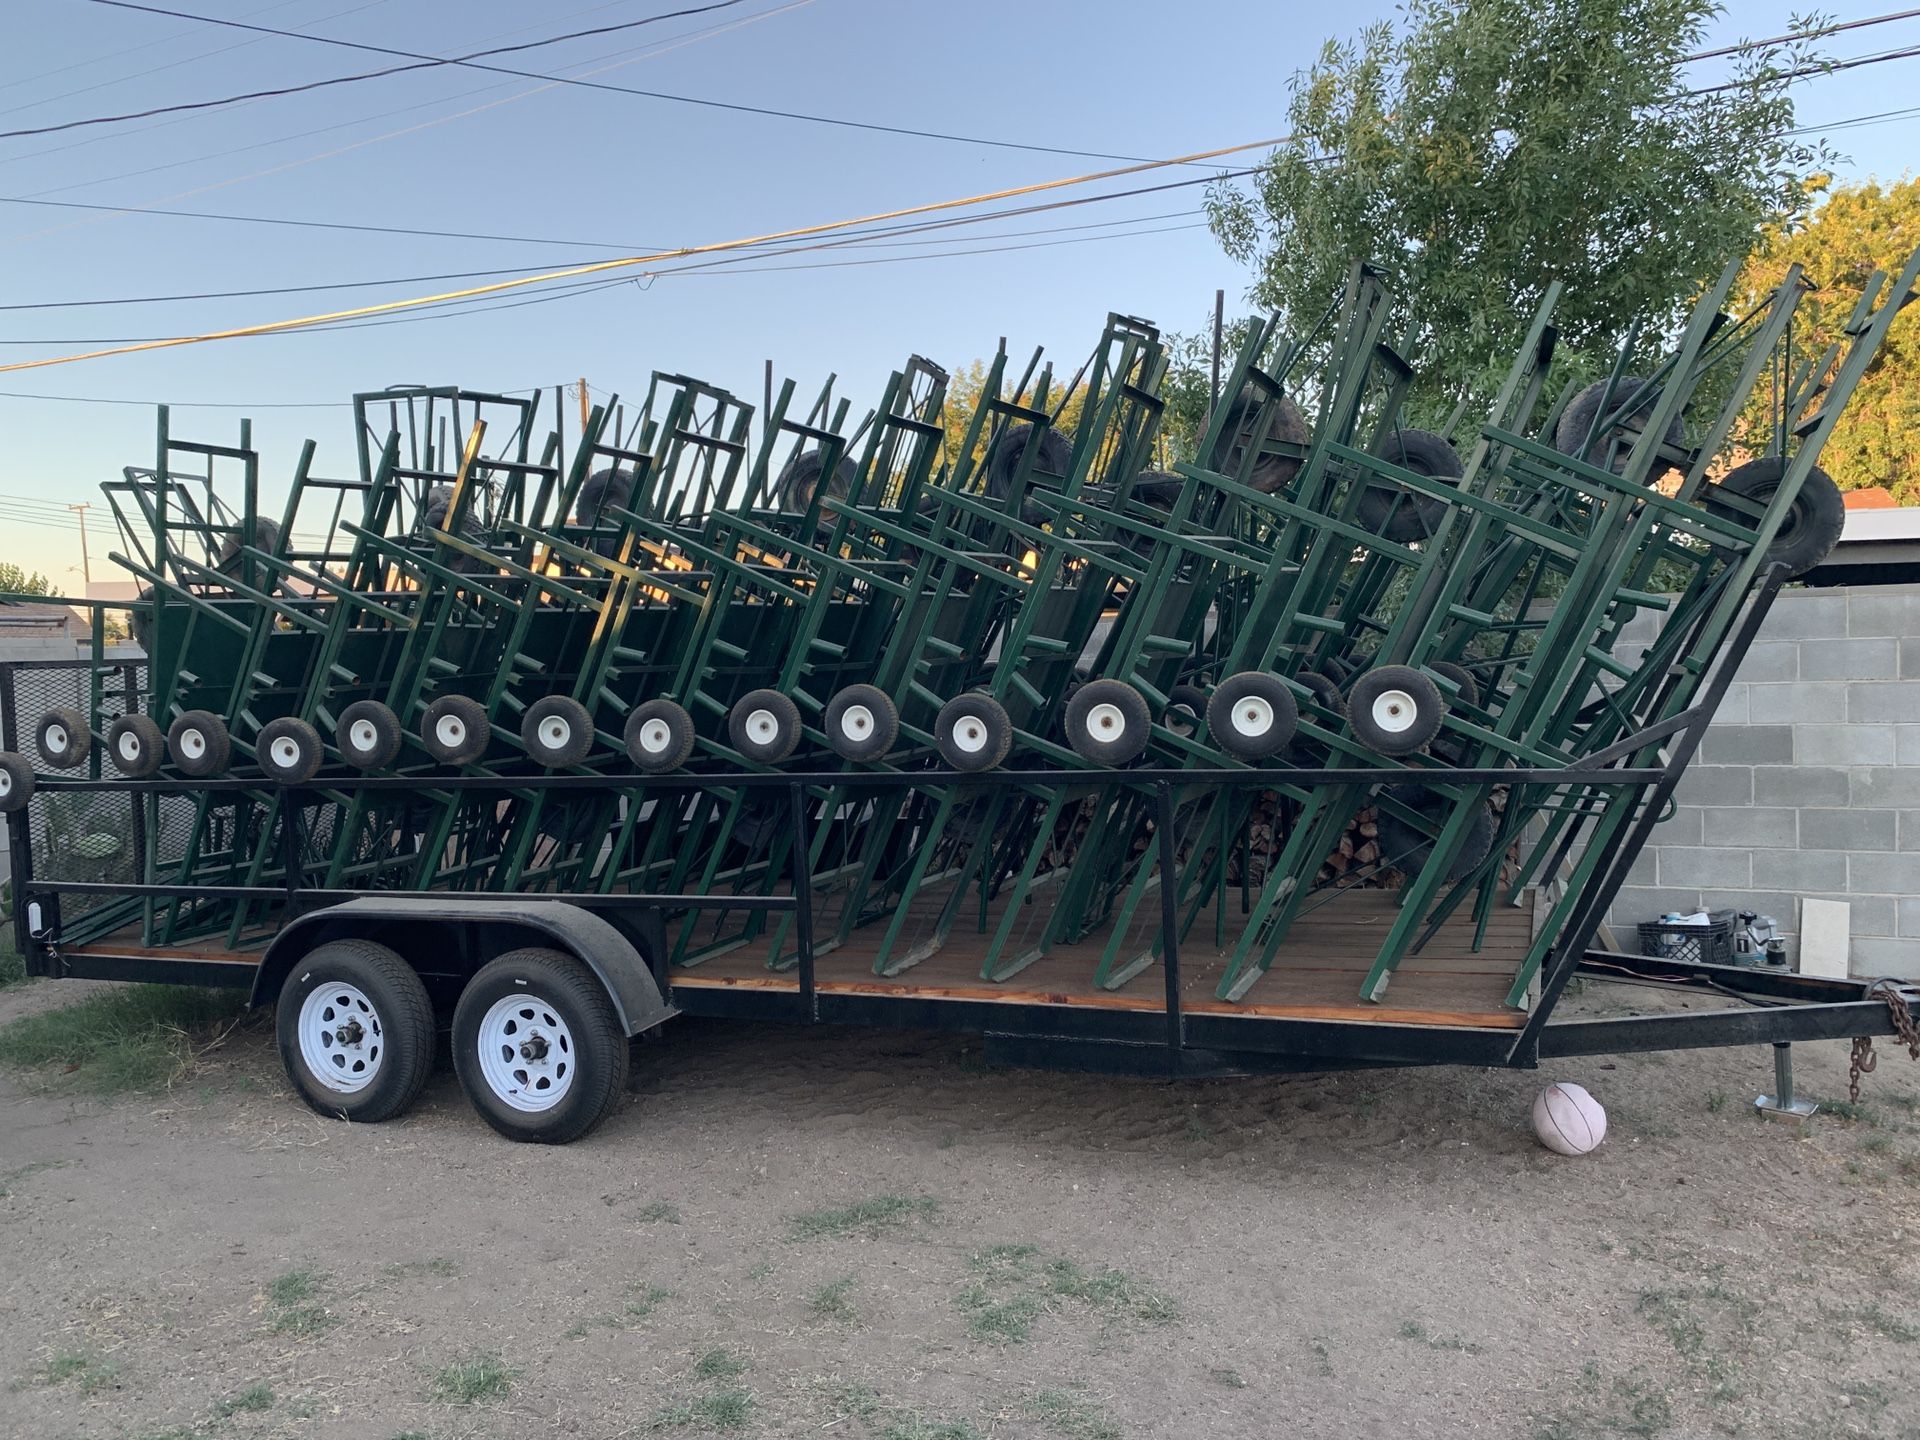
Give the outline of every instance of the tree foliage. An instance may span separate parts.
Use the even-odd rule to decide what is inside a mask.
[[[1160,421],[1160,464],[1193,460],[1209,415],[1212,398],[1212,318],[1200,329],[1191,333],[1169,332],[1166,337],[1168,366],[1161,392],[1165,404]],[[1253,322],[1248,317],[1225,322],[1221,347],[1221,376],[1224,385]]]
[[[52,595],[52,584],[43,573],[30,572],[14,562],[0,562],[0,593],[15,594]]]
[[[1356,258],[1383,268],[1391,290],[1411,303],[1422,379],[1415,410],[1441,411],[1491,390],[1510,362],[1550,281],[1566,285],[1555,320],[1575,359],[1596,364],[1635,320],[1671,326],[1705,282],[1746,252],[1759,226],[1794,218],[1807,206],[1805,179],[1829,157],[1787,134],[1794,126],[1789,74],[1812,60],[1804,42],[1751,50],[1733,58],[1729,83],[1683,65],[1718,6],[1701,0],[1408,0],[1403,25],[1373,25],[1349,43],[1331,42],[1294,82],[1286,143],[1269,158],[1248,191],[1223,184],[1208,198],[1211,224],[1230,255],[1258,264],[1254,299],[1283,313],[1293,334],[1303,333],[1335,296]]]
[[[1742,271],[1738,290],[1751,305],[1780,284],[1790,264],[1799,264],[1815,288],[1794,312],[1795,348],[1802,358],[1818,356],[1839,337],[1863,285],[1876,268],[1897,275],[1920,242],[1920,178],[1885,186],[1872,181],[1836,187],[1804,224],[1776,224],[1768,228]],[[1920,505],[1920,306],[1911,307],[1895,320],[1871,370],[1864,377],[1823,450],[1820,463],[1843,489],[1884,485],[1902,505]]]
[[[977,359],[953,372],[949,380],[941,417],[944,434],[943,456],[948,467],[957,463],[962,453],[973,416],[980,404],[990,369],[987,361]],[[1055,416],[1054,424],[1071,437],[1077,427],[1088,390],[1084,384],[1063,395],[1064,379],[1042,373],[1036,375],[1024,394],[1011,398],[1027,408],[1042,409]],[[1003,372],[1003,387],[1009,389],[1021,379],[1021,369],[1010,362]],[[982,460],[985,443],[993,428],[991,418],[982,428],[973,459]]]

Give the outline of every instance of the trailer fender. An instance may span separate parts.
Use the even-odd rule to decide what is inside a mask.
[[[461,982],[496,955],[529,943],[552,945],[586,964],[606,989],[626,1034],[632,1037],[655,1028],[678,1012],[666,999],[661,982],[634,940],[607,920],[578,905],[555,901],[481,901],[452,896],[366,896],[315,910],[289,921],[269,944],[256,973],[249,1004],[271,1004],[299,959],[327,940],[356,937],[390,944],[425,974],[461,973]],[[434,948],[431,965],[420,951],[429,940]]]

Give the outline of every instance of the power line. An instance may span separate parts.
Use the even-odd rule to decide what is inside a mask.
[[[125,405],[151,409],[162,405],[175,409],[270,410],[279,409],[330,409],[351,407],[353,401],[291,402],[209,402],[155,400],[0,391],[0,398],[86,404]],[[535,386],[489,392],[504,395],[534,394],[558,387],[550,386]],[[34,501],[35,504],[53,503]]]
[[[1888,61],[1910,58],[1920,54],[1920,44],[1833,61],[1818,62],[1781,72],[1768,78],[1770,82],[1824,76]],[[1724,82],[1717,85],[1698,88],[1685,93],[1689,96],[1702,96],[1745,87],[1756,82],[1751,79]]]
[[[214,109],[258,99],[282,97],[419,70],[462,64],[493,55],[519,52],[560,43],[633,29],[667,20],[708,13],[742,4],[746,0],[712,0],[707,4],[659,14],[608,26],[596,27],[511,46],[496,47],[457,57],[422,57],[415,63],[201,101],[185,102],[133,112],[92,117],[45,126],[0,132],[0,139],[18,138],[188,111]],[[119,0],[93,0],[130,9],[148,9]],[[205,19],[180,12],[176,18]],[[236,26],[241,22],[209,22]],[[162,14],[177,13],[154,10]]]
[[[1856,20],[1820,26],[1810,30],[1775,36],[1753,41],[1743,41],[1724,47],[1692,53],[1681,58],[1684,64],[1788,43],[1823,38],[1830,35],[1920,16],[1920,9],[1910,9]]]

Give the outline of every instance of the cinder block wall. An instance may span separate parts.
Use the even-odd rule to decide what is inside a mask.
[[[1797,942],[1801,896],[1841,900],[1851,904],[1851,962],[1855,974],[1920,977],[1920,585],[1782,591],[1677,791],[1677,813],[1657,828],[1612,908],[1610,921],[1630,943],[1632,923],[1673,911],[1728,907],[1773,915]]]

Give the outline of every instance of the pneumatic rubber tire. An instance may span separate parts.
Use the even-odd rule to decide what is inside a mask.
[[[1344,720],[1346,713],[1346,701],[1336,680],[1324,674],[1313,672],[1305,672],[1296,677],[1298,682],[1311,692],[1315,703],[1338,719]]]
[[[224,719],[206,710],[189,710],[178,716],[169,729],[166,743],[168,756],[181,773],[194,778],[215,778],[225,773],[231,763],[231,738]]]
[[[1201,718],[1206,714],[1207,694],[1199,685],[1183,683],[1174,686],[1168,693],[1168,703],[1162,717],[1162,724],[1171,733],[1184,739],[1196,735]]]
[[[627,1039],[606,989],[581,961],[554,949],[528,948],[505,953],[481,969],[465,987],[455,1008],[452,1030],[453,1058],[461,1086],[479,1116],[498,1133],[519,1142],[563,1144],[584,1136],[605,1118],[626,1088],[629,1060]],[[530,1057],[525,1048],[538,1044],[540,1052]]]
[[[1581,446],[1599,418],[1603,400],[1615,410],[1638,395],[1646,382],[1639,377],[1623,376],[1611,383],[1611,395],[1608,380],[1596,381],[1578,392],[1564,409],[1555,428],[1554,445],[1561,453],[1576,454],[1585,462],[1600,466],[1616,439],[1622,448],[1613,458],[1611,467],[1617,474],[1625,468],[1626,452],[1637,444],[1661,395],[1656,387],[1635,402],[1634,413],[1617,421],[1613,426],[1593,436],[1583,452]],[[1670,423],[1663,442],[1670,447],[1683,446],[1686,432],[1678,415]]]
[[[668,773],[681,767],[692,754],[696,742],[692,718],[685,708],[670,699],[654,699],[637,706],[629,715],[623,730],[623,742],[629,758],[642,773]]]
[[[1369,749],[1382,756],[1399,757],[1422,750],[1438,734],[1447,710],[1439,689],[1430,677],[1409,666],[1385,665],[1368,670],[1354,684],[1348,695],[1348,721],[1356,737]]]
[[[547,696],[529,706],[523,718],[520,734],[531,758],[548,769],[565,768],[580,764],[592,750],[594,739],[592,718],[584,705],[569,696]]]
[[[1215,688],[1207,707],[1208,732],[1214,747],[1242,761],[1257,762],[1282,754],[1295,736],[1299,720],[1297,700],[1285,682],[1265,672],[1245,671],[1228,677]]]
[[[144,714],[135,713],[118,717],[108,728],[106,736],[107,751],[117,770],[128,778],[146,778],[156,774],[166,757],[166,740],[157,723]]]
[[[317,773],[324,759],[324,746],[318,731],[309,723],[294,717],[283,717],[271,721],[262,727],[255,742],[255,758],[261,770],[276,784],[287,786],[303,785]]]
[[[1150,737],[1151,713],[1145,697],[1128,683],[1111,678],[1091,680],[1079,689],[1065,709],[1064,727],[1069,746],[1082,758],[1101,767],[1113,767],[1130,763],[1146,750]]]
[[[1432,858],[1434,837],[1446,823],[1453,803],[1446,796],[1422,785],[1392,786],[1387,795],[1426,817],[1431,829],[1418,829],[1383,807],[1378,812],[1378,841],[1382,859],[1407,875],[1417,875]],[[1449,884],[1464,879],[1485,859],[1492,847],[1497,829],[1491,802],[1476,796],[1477,807],[1471,824],[1449,864],[1445,878]]]
[[[750,760],[765,764],[777,763],[789,757],[797,747],[802,736],[801,719],[797,704],[789,696],[770,688],[751,690],[734,704],[728,718],[729,735],[734,748]]]
[[[322,1115],[365,1123],[388,1120],[415,1103],[431,1071],[435,1039],[432,1006],[420,976],[392,949],[363,940],[343,939],[322,943],[295,965],[282,987],[276,1009],[276,1039],[282,1062],[293,1088],[309,1106]]]
[[[486,753],[491,739],[491,725],[484,707],[478,702],[464,695],[446,695],[428,705],[421,720],[420,735],[423,746],[434,759],[444,765],[464,765],[476,762]]]
[[[0,814],[14,813],[24,808],[31,798],[35,787],[35,775],[32,767],[25,757],[12,752],[0,752]]]
[[[1013,732],[1011,720],[1003,706],[992,696],[979,692],[967,692],[947,702],[936,717],[934,739],[942,757],[953,769],[966,773],[982,773],[998,767],[1011,751]]]
[[[1458,688],[1458,700],[1465,706],[1476,707],[1480,701],[1477,683],[1471,673],[1463,665],[1445,660],[1428,663],[1426,669],[1436,675],[1451,681]]]
[[[341,713],[336,728],[336,744],[343,759],[355,768],[365,771],[381,770],[392,764],[401,751],[404,735],[399,719],[388,706],[378,701],[362,700],[348,705]]]
[[[1846,519],[1845,500],[1832,478],[1815,466],[1808,473],[1764,555],[1765,562],[1787,564],[1790,578],[1796,578],[1819,565],[1837,545]],[[1764,457],[1739,466],[1708,491],[1707,510],[1716,517],[1749,526],[1752,518],[1714,500],[1715,492],[1731,493],[1758,504],[1769,505],[1789,464],[1782,457]]]
[[[823,722],[829,745],[841,758],[862,763],[878,762],[890,751],[899,735],[898,708],[885,692],[869,684],[856,684],[844,688],[834,695],[825,708]]]
[[[1431,537],[1445,514],[1446,504],[1440,498],[1411,491],[1381,480],[1366,485],[1356,509],[1356,521],[1361,527],[1392,542],[1405,544]],[[1375,451],[1380,458],[1424,477],[1457,480],[1464,475],[1464,467],[1456,450],[1443,436],[1419,429],[1397,429],[1389,433]]]
[[[92,736],[85,716],[77,710],[62,707],[47,710],[36,727],[36,747],[43,761],[54,768],[74,768],[83,763],[91,751]]]

